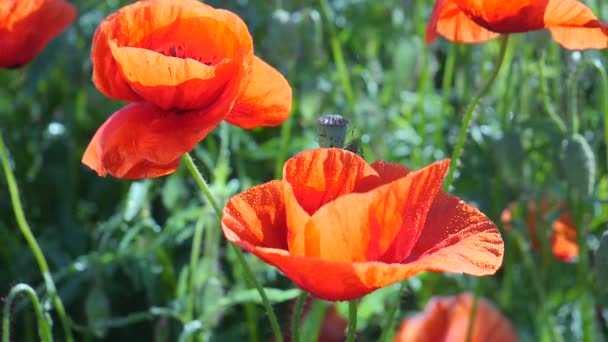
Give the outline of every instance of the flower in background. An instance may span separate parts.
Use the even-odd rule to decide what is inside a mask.
[[[124,7],[101,22],[95,33],[92,44],[93,80],[97,88],[107,97],[132,103],[114,113],[98,130],[86,150],[82,162],[104,177],[108,173],[116,177],[135,179],[161,176],[171,173],[178,167],[182,155],[189,151],[223,120],[243,128],[279,125],[287,118],[291,109],[292,94],[291,87],[279,72],[254,55],[252,38],[244,22],[232,12],[214,8],[194,0],[151,0],[138,2]]]
[[[369,165],[360,156],[345,150],[332,148],[305,151],[287,161],[284,166],[283,179],[269,182],[252,188],[231,198],[224,209],[222,228],[227,239],[266,262],[277,267],[298,286],[317,297],[330,301],[351,300],[424,271],[463,273],[479,276],[494,274],[501,265],[504,249],[503,241],[494,223],[476,209],[462,201],[441,191],[440,187],[449,165],[449,160],[438,162],[417,171],[412,171],[400,165],[381,161]]]
[[[528,201],[528,214],[526,220],[533,248],[537,249],[541,249],[541,245],[538,241],[537,234],[542,233],[542,230],[539,230],[539,210],[541,221],[548,212],[562,211],[559,215],[551,224],[552,230],[550,240],[552,252],[556,258],[564,262],[571,262],[575,260],[579,253],[579,249],[577,239],[577,230],[570,213],[565,210],[564,204],[557,204],[552,208],[547,200],[543,199],[540,204],[540,208],[534,201]]]
[[[470,318],[473,306],[473,296],[469,294],[461,294],[454,297],[433,297],[426,306],[425,311],[404,320],[393,342],[424,342],[447,341],[466,341]],[[519,341],[517,335],[510,321],[506,318],[489,302],[479,297],[475,315],[470,342],[476,342],[497,341],[504,342]]]
[[[608,24],[599,21],[589,8],[577,0],[517,0],[511,1],[489,0],[438,0],[435,4],[426,32],[426,39],[429,44],[434,41],[437,33],[451,41],[465,43],[480,43],[494,38],[502,34],[518,33],[546,29],[550,30],[554,40],[566,48],[571,49],[602,49],[608,47]]]
[[[44,49],[48,42],[64,30],[76,17],[76,10],[74,6],[63,0],[1,0],[0,5],[0,52],[0,68],[16,68],[27,64],[39,53]]]

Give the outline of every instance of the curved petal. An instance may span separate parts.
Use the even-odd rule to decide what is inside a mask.
[[[406,176],[413,171],[402,165],[395,163],[386,162],[381,160],[379,160],[371,164],[371,167],[377,172],[381,179],[383,184],[385,184]]]
[[[232,197],[228,202],[223,210],[222,223],[224,230],[230,230],[242,240],[252,245],[269,248],[286,249],[287,223],[285,205],[285,197],[293,196],[289,184],[283,181],[273,181],[251,188],[246,191]]]
[[[212,105],[209,101],[218,90],[227,76],[218,70],[218,65],[224,67],[228,64],[233,64],[237,72],[232,71],[231,82],[239,83],[235,94],[227,94],[235,99],[250,71],[253,55],[253,43],[246,26],[239,17],[230,12],[216,9],[195,0],[150,0],[135,3],[124,7],[104,20],[94,34],[91,56],[93,63],[93,79],[98,89],[108,97],[134,102],[144,100],[154,103],[163,108],[198,109]],[[179,83],[182,79],[196,82],[196,91],[187,90],[185,94],[163,93],[169,87]],[[198,81],[209,84],[208,80],[213,74],[224,75],[211,87],[205,90]],[[149,68],[157,69],[153,75],[145,74]],[[175,62],[172,58],[184,59],[181,63]],[[120,48],[137,48],[120,52]],[[137,49],[150,50],[144,54]],[[160,93],[158,98],[152,95]],[[199,94],[203,89],[206,94]]]
[[[287,119],[291,111],[292,103],[292,90],[287,81],[280,72],[272,67],[256,56],[253,57],[252,71],[243,91],[239,97],[231,113],[227,116],[225,120],[234,125],[248,129],[261,126],[277,126]]]
[[[29,62],[39,53],[43,50],[47,43],[65,29],[76,17],[76,10],[74,6],[63,0],[7,0],[0,2],[0,52],[0,67],[7,68],[16,68]]]
[[[490,40],[499,36],[499,33],[493,32],[474,22],[457,4],[455,0],[438,0],[435,5],[429,22],[426,29],[426,40],[430,45],[436,38],[436,34],[438,33],[445,38],[451,41],[465,43],[480,43]]]
[[[376,187],[380,184],[380,180],[376,172],[359,156],[346,150],[330,148],[332,149],[317,149],[302,152],[286,162],[283,171],[283,178],[291,184],[296,198],[304,210],[311,215],[323,205],[345,194],[353,192],[364,192]]]
[[[131,89],[145,101],[156,105],[165,110],[177,109],[182,110],[194,110],[210,106],[221,96],[236,98],[238,87],[234,87],[232,92],[224,92],[228,84],[238,78],[238,65],[232,61],[226,59],[214,66],[208,66],[190,58],[185,59],[174,57],[168,57],[156,52],[146,49],[127,47],[117,47],[115,42],[110,42],[111,51],[125,80],[130,84]]]
[[[375,261],[390,263],[399,263],[407,257],[424,227],[426,215],[440,186],[450,161],[446,160],[431,165],[418,171],[412,172],[407,176],[365,193],[352,193],[340,197],[320,208],[306,225],[305,237],[299,238],[306,241],[306,255],[332,261],[354,262]]]
[[[544,17],[545,27],[549,28],[554,39],[564,47],[570,49],[602,49],[608,47],[608,25],[599,21],[589,8],[577,1],[573,0],[550,0],[547,4]]]
[[[428,213],[426,223],[414,248],[405,263],[416,264],[433,271],[444,271],[456,273],[465,273],[478,276],[494,274],[502,264],[504,249],[504,242],[495,224],[478,210],[455,197],[440,191],[435,198],[432,206]]]
[[[472,294],[462,294],[455,297],[435,297],[430,300],[423,312],[404,320],[393,342],[403,342],[462,341],[466,340],[469,327],[469,322],[473,309],[474,300]],[[503,316],[492,304],[481,297],[478,302],[470,341],[493,341],[512,342],[519,340],[510,321]]]
[[[108,172],[115,177],[132,179],[156,177],[172,173],[179,164],[182,154],[189,151],[214,128],[220,123],[223,117],[222,111],[217,109],[213,112],[165,112],[154,106],[146,103],[136,103],[124,107],[116,112],[99,128],[85,152],[82,161],[100,175],[105,176]]]

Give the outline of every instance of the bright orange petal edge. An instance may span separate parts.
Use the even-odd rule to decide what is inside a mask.
[[[433,271],[487,275],[495,273],[501,264],[504,248],[502,239],[495,225],[476,209],[456,198],[439,191],[427,214],[427,219],[418,239],[407,259],[400,263],[331,261],[316,257],[290,255],[287,244],[288,217],[291,213],[285,209],[289,198],[294,199],[294,193],[289,182],[282,180],[263,184],[232,197],[224,209],[222,228],[227,239],[278,268],[297,285],[320,298],[328,300],[349,300],[360,297],[377,289],[405,279],[423,271]],[[326,153],[334,156],[350,156],[330,148]],[[298,216],[305,219],[307,215],[303,210]],[[403,167],[404,174],[410,172]],[[425,169],[417,171],[423,173]]]
[[[47,43],[69,26],[75,19],[77,14],[74,6],[63,0],[5,0],[0,5],[0,52],[0,67],[7,68],[16,68],[28,63],[46,47]]]

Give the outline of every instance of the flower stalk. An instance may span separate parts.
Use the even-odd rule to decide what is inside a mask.
[[[481,99],[489,90],[497,77],[505,57],[508,45],[509,35],[502,35],[500,43],[500,48],[494,69],[486,83],[476,96],[473,98],[466,111],[454,150],[451,157],[451,165],[448,171],[444,185],[444,190],[449,191],[454,179],[455,173],[458,163],[458,161],[462,153],[468,130],[473,118],[473,114],[478,103]]]
[[[277,318],[269,300],[264,290],[257,281],[246,261],[243,252],[238,248],[232,244],[229,244],[235,253],[240,264],[245,274],[245,280],[255,287],[259,293],[266,311],[268,315],[275,338],[277,342],[283,342],[283,337],[281,333]],[[197,168],[192,158],[189,153],[185,153],[183,159],[188,169],[199,187],[215,211],[218,220],[221,220],[222,216],[222,211],[212,194],[205,180]]]
[[[45,257],[39,245],[28,224],[23,210],[15,177],[11,168],[8,152],[1,133],[0,134],[0,157],[8,186],[14,214],[19,228],[22,234],[34,256],[43,277],[48,294],[59,317],[62,325],[65,336],[66,342],[72,342],[73,338],[70,321],[65,311],[61,298],[58,296],[55,284]]]

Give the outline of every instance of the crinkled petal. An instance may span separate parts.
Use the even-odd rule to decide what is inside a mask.
[[[74,6],[63,0],[2,0],[0,4],[0,52],[0,67],[7,68],[13,68],[21,66],[29,62],[44,49],[48,42],[64,30],[76,17],[76,10]]]
[[[306,255],[310,257],[318,257],[325,260],[351,262],[378,261],[389,263],[398,263],[405,259],[409,254],[425,224],[426,215],[440,186],[450,161],[445,160],[411,173],[404,177],[368,192],[348,194],[340,197],[320,208],[306,225],[305,235],[299,238],[306,241]]]
[[[430,45],[436,38],[436,34],[438,33],[445,38],[453,42],[470,43],[480,43],[498,37],[499,33],[493,32],[476,23],[462,10],[458,6],[454,0],[438,0],[435,5],[432,12],[431,17],[426,29],[426,40]]]
[[[289,184],[283,181],[272,181],[251,188],[232,197],[226,205],[223,212],[222,223],[224,230],[230,230],[242,240],[250,244],[261,247],[282,249],[286,250],[287,222],[285,206],[285,197],[293,197]]]
[[[478,276],[494,274],[502,264],[504,249],[504,242],[495,224],[478,210],[455,197],[440,191],[435,198],[432,206],[428,213],[424,228],[406,263],[415,263],[434,271],[447,271],[457,273],[465,273]]]
[[[342,195],[354,192],[364,192],[376,187],[381,183],[377,174],[366,161],[354,153],[341,149],[316,149],[303,152],[288,160],[284,165],[283,178],[291,184],[296,198],[304,210],[311,215],[320,207]]]
[[[239,17],[229,11],[215,9],[196,0],[148,0],[126,6],[104,20],[99,26],[94,36],[91,55],[93,63],[93,80],[98,89],[108,97],[133,102],[146,100],[164,109],[190,110],[208,108],[225,95],[235,101],[250,71],[253,55],[253,43],[246,26]],[[227,83],[237,83],[237,87],[230,86],[231,92],[221,91]]]
[[[292,90],[287,81],[280,72],[269,65],[258,57],[254,56],[253,60],[252,71],[242,93],[239,97],[231,113],[226,117],[226,121],[237,126],[248,129],[261,126],[277,126],[287,119],[291,111],[292,101]]]
[[[134,179],[156,177],[168,174],[174,171],[179,164],[181,156],[190,150],[215,127],[220,123],[223,117],[221,111],[211,112],[165,112],[154,106],[146,103],[136,103],[124,107],[113,114],[98,130],[84,153],[82,161],[101,176],[108,174],[118,178]]]

